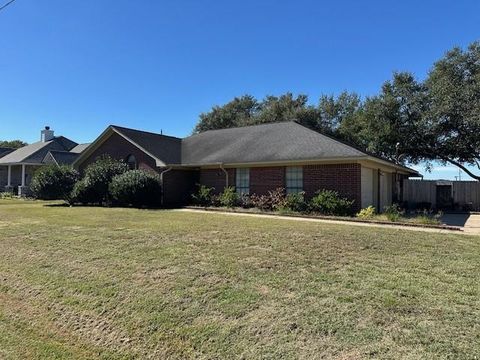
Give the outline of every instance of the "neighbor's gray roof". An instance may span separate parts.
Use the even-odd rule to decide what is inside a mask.
[[[85,143],[83,144],[79,144],[70,150],[71,153],[74,153],[79,154],[83,152],[90,144],[91,143]]]
[[[181,161],[181,152],[182,140],[179,138],[148,132],[126,128],[113,125],[111,127],[122,135],[130,140],[166,164],[179,164]]]
[[[49,164],[54,163],[60,165],[69,165],[73,163],[80,154],[70,151],[66,151],[50,150],[46,155],[43,160],[43,163]]]
[[[60,136],[61,137],[56,137],[52,140],[44,142],[39,141],[20,148],[8,154],[0,159],[0,164],[14,164],[18,163],[41,164],[45,156],[50,150],[59,150],[68,151],[78,144],[64,137]]]
[[[0,158],[1,158],[15,150],[15,149],[3,147],[0,147]]]
[[[295,122],[282,122],[277,123],[208,131],[185,138],[182,143],[182,164],[203,165],[223,163],[246,163],[325,159],[335,159],[361,157],[369,155],[350,146],[308,128]]]

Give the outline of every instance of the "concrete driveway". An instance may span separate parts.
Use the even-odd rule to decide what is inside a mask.
[[[453,226],[457,226],[462,227],[465,233],[468,233],[480,235],[480,214],[447,214],[449,213],[443,215],[441,219],[444,224]]]

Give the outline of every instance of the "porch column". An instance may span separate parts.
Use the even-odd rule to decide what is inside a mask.
[[[7,187],[11,187],[11,165],[8,165],[7,168],[8,169],[7,172],[8,176],[7,174]]]
[[[22,173],[21,186],[24,187],[25,187],[25,172],[26,168],[25,164],[22,164]]]

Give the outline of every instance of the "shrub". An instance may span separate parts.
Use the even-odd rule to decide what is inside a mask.
[[[354,202],[349,200],[345,198],[341,198],[337,192],[330,190],[322,190],[317,192],[315,196],[311,199],[310,204],[310,208],[312,211],[321,213],[327,215],[343,216],[347,216],[352,214],[352,206]]]
[[[384,207],[384,212],[388,220],[392,222],[396,222],[400,220],[400,219],[403,215],[404,214],[399,207],[398,204],[392,204],[392,205]]]
[[[150,207],[159,206],[161,203],[161,184],[158,175],[142,170],[131,170],[122,174],[114,176],[109,186],[109,190],[111,198],[114,204],[123,206],[146,207]]]
[[[251,202],[253,206],[262,210],[267,211],[275,210],[279,210],[283,208],[285,204],[285,192],[283,188],[278,188],[272,191],[269,191],[267,195],[258,195],[254,194],[250,196]]]
[[[361,211],[355,215],[359,218],[366,219],[372,219],[375,215],[376,211],[375,207],[371,206],[366,207],[368,208],[361,209]]]
[[[14,196],[12,192],[0,192],[0,199],[12,199]]]
[[[246,194],[244,194],[239,197],[239,203],[238,205],[243,208],[252,208],[253,206],[253,204],[250,195]]]
[[[287,210],[295,212],[303,212],[307,210],[308,205],[305,200],[305,196],[304,198],[305,193],[304,192],[300,192],[298,193],[291,193],[286,195],[284,199],[284,201],[282,205],[282,210]]]
[[[57,199],[69,200],[73,188],[79,177],[79,173],[70,166],[62,165],[63,166],[51,165],[47,165],[36,171],[31,181],[30,188],[34,197],[43,200],[59,200]]]
[[[196,193],[192,194],[192,199],[194,203],[194,204],[202,206],[208,206],[212,205],[213,201],[213,194],[214,188],[210,188],[204,185],[199,185]]]
[[[96,202],[92,200],[96,198],[92,188],[87,185],[85,179],[80,179],[82,180],[77,181],[74,186],[71,193],[69,204],[79,203],[83,204],[94,203]]]
[[[267,211],[268,210],[272,210],[270,198],[266,195],[261,195],[251,194],[250,199],[252,206],[258,209]]]
[[[117,175],[122,174],[129,170],[128,165],[120,161],[115,160],[108,156],[102,156],[93,163],[86,167],[84,177],[74,187],[72,194],[72,202],[76,202],[86,204],[100,204],[109,202],[109,186],[113,178]]]
[[[230,186],[231,187],[226,187],[223,192],[219,195],[218,200],[221,206],[232,208],[238,205],[239,201],[239,196],[236,191],[234,187]]]

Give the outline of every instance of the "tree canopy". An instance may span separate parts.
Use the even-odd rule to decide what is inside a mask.
[[[20,140],[2,141],[0,139],[0,147],[16,149],[27,145],[28,144]]]
[[[465,165],[476,165],[480,170],[480,42],[474,42],[465,50],[457,47],[447,52],[441,59],[434,63],[425,80],[419,81],[409,72],[394,73],[391,79],[383,84],[378,94],[363,99],[354,92],[344,92],[336,96],[323,94],[316,105],[309,103],[308,95],[302,94],[295,96],[291,93],[275,96],[268,95],[261,101],[250,95],[241,96],[222,106],[216,106],[206,113],[202,113],[194,132],[266,123],[294,120],[320,131],[334,135],[379,156],[401,163],[416,163],[438,161],[455,165],[479,181],[480,177],[472,172]]]

